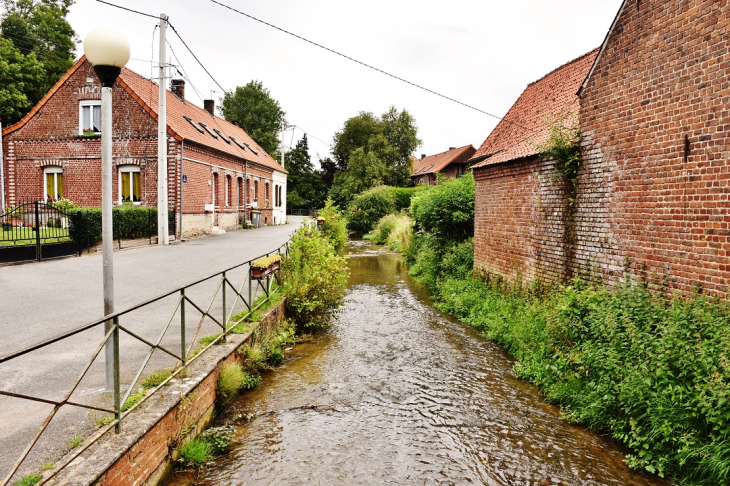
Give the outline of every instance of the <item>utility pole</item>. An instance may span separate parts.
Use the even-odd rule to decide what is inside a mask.
[[[4,166],[3,151],[2,128],[2,120],[0,120],[0,215],[3,215],[5,212],[5,183]]]
[[[168,175],[167,152],[166,93],[166,31],[168,18],[163,12],[160,16],[159,72],[158,85],[159,92],[158,101],[158,245],[169,245],[168,216]]]
[[[280,144],[281,150],[280,148],[281,154],[281,167],[284,168],[285,158],[285,153],[284,136],[284,132],[287,128],[286,125],[282,125],[281,136],[281,146]]]

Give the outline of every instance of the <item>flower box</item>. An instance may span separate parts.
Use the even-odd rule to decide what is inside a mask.
[[[252,278],[257,279],[262,279],[275,272],[280,269],[280,255],[276,254],[271,256],[259,259],[255,261],[251,264],[251,268]]]

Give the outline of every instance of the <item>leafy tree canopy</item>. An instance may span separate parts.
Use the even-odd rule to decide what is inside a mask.
[[[63,75],[73,64],[75,49],[76,34],[66,18],[73,0],[3,0],[4,12],[0,18],[0,37],[6,40],[0,48],[0,70],[5,71],[1,89],[7,98],[15,101],[11,106],[2,108],[3,121],[8,124],[18,121]],[[12,86],[6,84],[5,79],[15,79],[19,82]],[[7,94],[12,91],[16,92],[12,95]]]
[[[274,99],[260,81],[253,80],[243,87],[237,87],[233,93],[226,93],[222,99],[221,112],[226,120],[232,122],[238,122],[239,126],[245,131],[270,155],[276,156],[278,148],[278,133],[286,123],[285,114],[278,101]]]
[[[368,112],[362,112],[346,121],[343,129],[335,134],[332,152],[335,160],[323,167],[323,176],[325,180],[330,176],[329,171],[334,171],[330,195],[340,207],[345,207],[355,195],[372,187],[385,184],[399,187],[411,185],[410,173],[412,168],[411,154],[421,143],[417,133],[417,126],[415,120],[406,110],[399,111],[392,107],[379,118]]]
[[[309,155],[308,141],[306,133],[291,151],[285,155],[285,167],[289,173],[287,180],[287,203],[288,207],[305,208],[322,208],[326,202],[327,192],[318,172],[314,168]]]

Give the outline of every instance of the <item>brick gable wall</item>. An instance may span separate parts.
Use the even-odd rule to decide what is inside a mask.
[[[514,279],[519,273],[524,279],[556,284],[575,274],[612,285],[623,275],[627,261],[634,275],[644,274],[654,288],[666,284],[685,293],[698,283],[711,293],[726,294],[730,283],[730,147],[728,116],[730,112],[730,55],[728,37],[730,6],[727,0],[643,0],[639,2],[629,0],[597,62],[593,73],[581,94],[581,130],[584,161],[579,172],[574,217],[566,213],[565,198],[550,162],[534,158],[522,159],[474,170],[476,185],[475,224],[475,274],[497,274]],[[574,239],[565,234],[574,230]],[[685,139],[690,149],[685,154]]]
[[[730,66],[728,31],[730,8],[727,0],[689,0],[677,1],[644,0],[627,3],[588,83],[581,94],[581,122],[585,159],[580,175],[577,226],[579,245],[576,254],[577,264],[591,265],[601,278],[614,282],[628,258],[636,272],[642,268],[657,285],[667,275],[671,287],[687,292],[697,282],[710,291],[725,293],[730,282],[730,161],[729,126],[730,86],[727,76]],[[689,142],[689,151],[685,158],[685,136]]]

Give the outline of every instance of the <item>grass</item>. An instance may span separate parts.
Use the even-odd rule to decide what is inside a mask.
[[[413,229],[413,220],[408,216],[404,214],[391,214],[385,216],[379,220],[375,229],[362,238],[383,245],[387,245],[392,251],[404,251],[407,247],[411,238]]]
[[[55,462],[51,460],[41,464],[40,468],[45,471],[53,469],[55,465]]]
[[[128,410],[142,400],[146,395],[146,390],[142,387],[138,392],[130,395],[123,405],[121,411],[124,412]]]
[[[67,450],[71,450],[81,445],[84,439],[84,437],[78,434],[74,434],[69,440],[67,444]]]
[[[13,246],[32,245],[36,243],[36,232],[29,227],[23,228],[14,228],[10,231],[0,231],[0,246]],[[71,241],[69,236],[68,229],[54,228],[41,228],[40,233],[41,240],[59,242]]]
[[[175,370],[171,368],[167,368],[169,369],[164,369],[155,371],[148,376],[141,384],[143,388],[149,389],[154,388],[158,386],[163,383],[166,379],[170,377]]]
[[[244,381],[246,378],[246,374],[239,363],[234,363],[222,369],[218,376],[217,391],[218,395],[224,403],[229,402],[238,392],[244,385]]]
[[[42,480],[42,476],[38,474],[30,474],[32,475],[25,476],[16,482],[15,481],[15,486],[31,486],[36,484]]]
[[[196,467],[201,467],[210,462],[213,456],[213,446],[207,441],[200,439],[193,439],[181,445],[178,449],[178,453],[181,460],[188,465]]]

